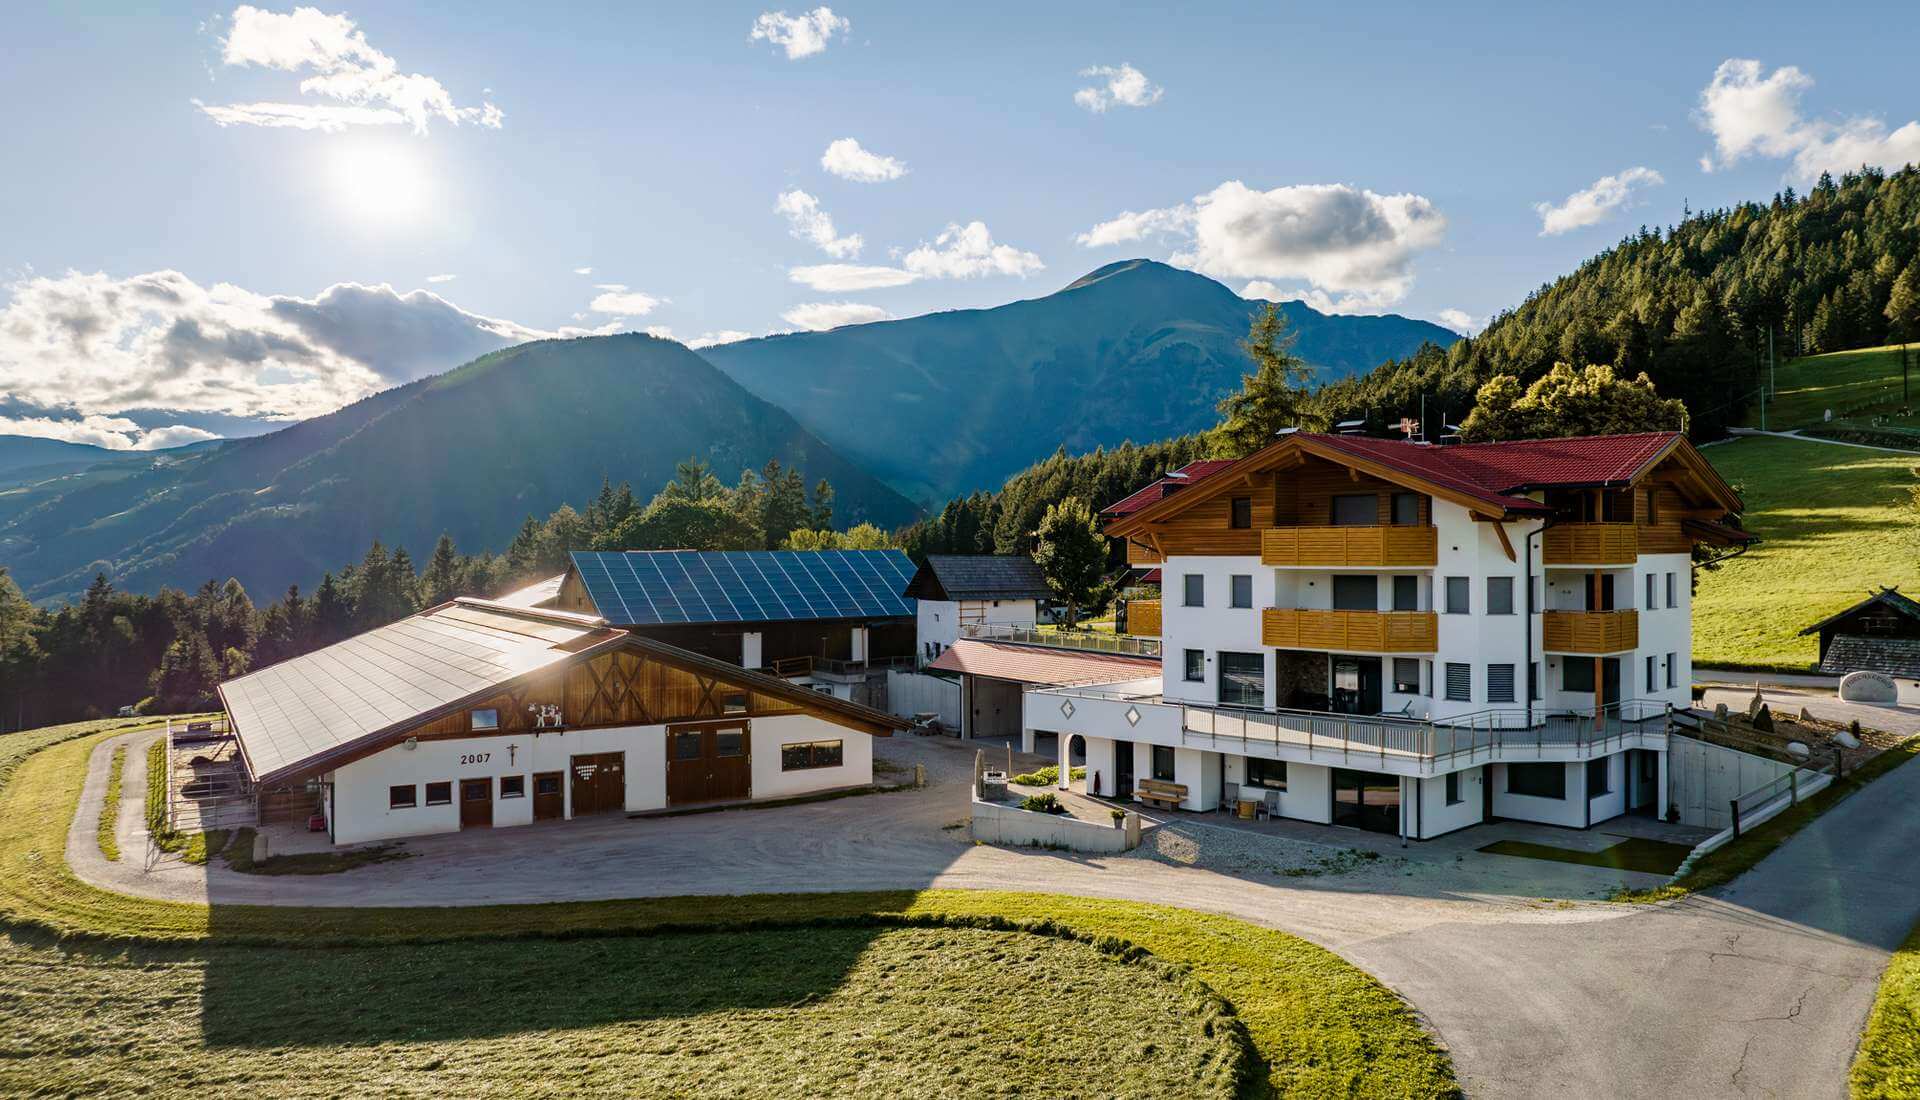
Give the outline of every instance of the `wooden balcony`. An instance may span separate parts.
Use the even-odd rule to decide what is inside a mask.
[[[1271,528],[1262,532],[1261,557],[1264,565],[1279,567],[1360,568],[1400,567],[1433,568],[1437,561],[1437,529],[1429,525],[1398,525],[1394,526],[1328,526]]]
[[[1588,654],[1610,654],[1634,650],[1638,644],[1637,610],[1602,611],[1598,612],[1549,610],[1543,613],[1542,639],[1544,651],[1552,653]]]
[[[1127,634],[1132,636],[1157,637],[1161,634],[1161,602],[1156,599],[1133,599],[1127,601]]]
[[[1543,562],[1550,566],[1597,566],[1630,565],[1636,561],[1639,551],[1637,526],[1625,523],[1581,523],[1559,525],[1547,528],[1543,536]]]
[[[1268,609],[1263,612],[1262,644],[1273,648],[1362,653],[1430,653],[1437,649],[1437,615],[1432,612],[1400,612]]]

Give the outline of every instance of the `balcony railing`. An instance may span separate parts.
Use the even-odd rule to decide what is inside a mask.
[[[1161,602],[1157,599],[1133,599],[1126,602],[1127,635],[1156,638],[1161,634]]]
[[[1567,611],[1549,610],[1543,613],[1542,639],[1544,651],[1554,653],[1589,654],[1605,654],[1629,651],[1638,647],[1637,610],[1596,611]]]
[[[1437,617],[1434,612],[1311,610],[1273,608],[1263,611],[1262,644],[1274,648],[1370,653],[1425,653],[1437,650]]]
[[[1433,568],[1437,562],[1437,529],[1429,525],[1397,525],[1393,526],[1344,526],[1276,527],[1262,531],[1261,552],[1262,564],[1277,567],[1368,568],[1391,567]]]
[[[1574,523],[1548,527],[1543,534],[1543,562],[1548,566],[1613,565],[1630,565],[1636,561],[1639,553],[1637,526],[1629,523]]]
[[[1054,629],[1042,630],[1036,627],[991,623],[985,624],[963,624],[960,628],[961,638],[1078,650],[1158,659],[1161,654],[1161,642],[1156,638],[1140,638],[1095,631]]]
[[[1595,710],[1545,707],[1489,709],[1445,720],[1427,720],[1345,715],[1300,710],[1245,710],[1187,705],[1182,706],[1182,743],[1244,754],[1265,752],[1280,755],[1279,749],[1305,750],[1308,756],[1369,756],[1460,766],[1474,758],[1499,752],[1545,757],[1548,752],[1586,754],[1632,746],[1627,739],[1668,733],[1670,705],[1655,700],[1624,700]]]

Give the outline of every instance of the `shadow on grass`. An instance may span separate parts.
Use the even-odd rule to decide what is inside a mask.
[[[1519,840],[1503,840],[1481,847],[1478,852],[1664,875],[1673,874],[1692,850],[1690,846],[1643,838],[1629,838],[1607,848],[1595,851],[1564,848]]]

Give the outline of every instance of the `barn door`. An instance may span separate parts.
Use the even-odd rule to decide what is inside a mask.
[[[683,726],[669,727],[667,739],[667,789],[669,805],[745,799],[751,795],[750,745],[747,726],[743,721],[721,725]]]

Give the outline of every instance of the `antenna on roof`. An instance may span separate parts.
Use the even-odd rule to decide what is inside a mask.
[[[1275,434],[1278,437],[1286,436],[1297,433],[1300,429],[1297,427],[1287,427],[1278,430]]]

